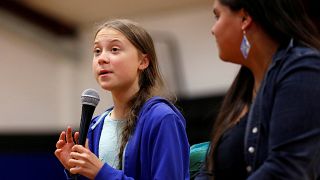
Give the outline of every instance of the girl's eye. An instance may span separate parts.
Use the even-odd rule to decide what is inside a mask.
[[[119,51],[119,48],[117,47],[112,47],[111,50],[111,52],[115,53]]]
[[[101,53],[101,49],[99,48],[95,48],[94,50],[94,54],[97,55]]]

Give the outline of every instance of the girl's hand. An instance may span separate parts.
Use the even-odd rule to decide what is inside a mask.
[[[72,147],[72,151],[70,155],[71,157],[68,164],[72,167],[69,171],[74,174],[79,174],[87,177],[90,179],[94,179],[97,174],[104,164],[103,162],[99,160],[97,156],[88,149],[84,147],[81,145],[76,145]]]
[[[55,155],[59,160],[61,162],[65,169],[69,170],[71,167],[69,164],[69,159],[71,158],[70,154],[72,150],[71,150],[72,148],[75,144],[73,140],[71,127],[68,127],[66,132],[64,131],[61,132],[59,139],[56,144],[56,148]],[[74,135],[75,141],[78,141],[79,135],[79,134],[77,131]]]

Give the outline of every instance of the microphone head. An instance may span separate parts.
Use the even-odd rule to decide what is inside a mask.
[[[93,89],[87,89],[84,91],[83,92],[81,96],[81,100],[82,104],[85,104],[90,105],[96,107],[98,104],[100,100],[99,95],[97,91]]]

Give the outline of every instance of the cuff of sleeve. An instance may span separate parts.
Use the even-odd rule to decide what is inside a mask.
[[[117,171],[120,171],[113,168],[106,163],[104,163],[104,164],[100,170],[99,171],[95,178],[95,180],[100,180],[109,179],[111,177],[117,177],[117,173],[118,175]]]

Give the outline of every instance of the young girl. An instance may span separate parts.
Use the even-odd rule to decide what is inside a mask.
[[[79,174],[91,179],[189,179],[189,146],[185,129],[185,120],[178,110],[164,98],[158,96],[163,88],[163,82],[159,71],[153,42],[149,34],[142,28],[135,23],[128,20],[115,20],[104,23],[98,30],[96,34],[93,48],[94,54],[92,66],[94,75],[97,81],[102,88],[112,93],[114,106],[91,121],[87,137],[87,148],[73,143],[71,128],[69,127],[66,132],[62,132],[56,146],[55,155],[69,172],[73,174]],[[75,133],[75,140],[79,138],[79,133]]]

